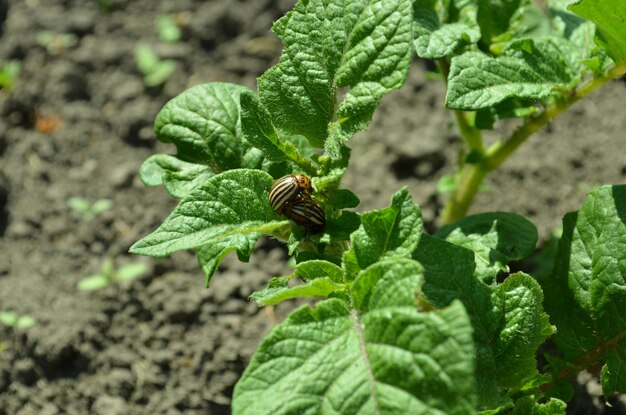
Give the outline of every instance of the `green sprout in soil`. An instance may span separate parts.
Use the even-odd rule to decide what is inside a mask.
[[[40,45],[46,48],[47,52],[53,55],[59,55],[73,46],[77,45],[78,40],[77,36],[71,33],[57,33],[50,31],[43,31],[37,34],[37,40]]]
[[[528,0],[393,0],[345,1],[302,0],[272,27],[285,46],[280,61],[257,80],[257,91],[230,83],[207,83],[191,87],[167,103],[155,119],[156,138],[176,146],[176,154],[154,154],[143,163],[139,175],[147,186],[162,185],[179,204],[157,229],[130,247],[132,253],[162,257],[179,250],[194,250],[209,285],[223,257],[231,252],[247,262],[261,236],[282,240],[295,263],[292,274],[270,279],[266,288],[250,294],[262,307],[305,296],[319,301],[296,309],[263,340],[233,392],[233,415],[305,414],[527,414],[564,415],[573,393],[568,381],[580,371],[601,366],[601,382],[605,396],[626,390],[626,185],[603,185],[590,192],[578,211],[564,215],[561,237],[546,244],[546,255],[537,259],[539,274],[512,272],[509,264],[528,259],[536,252],[538,229],[526,217],[506,212],[487,212],[465,217],[486,176],[497,170],[528,138],[594,90],[626,74],[626,0],[547,0],[540,7]],[[369,124],[381,98],[404,85],[415,56],[434,61],[446,85],[445,106],[453,112],[462,143],[456,174],[440,182],[439,191],[450,193],[439,222],[443,225],[432,234],[425,231],[420,210],[405,187],[396,191],[386,208],[356,213],[360,199],[340,182],[350,163],[349,141]],[[489,146],[482,134],[507,118],[517,118],[518,128]],[[538,364],[541,344],[552,342],[545,367]]]
[[[154,50],[149,45],[141,44],[135,48],[135,58],[139,71],[144,75],[144,82],[146,86],[151,87],[159,86],[160,85],[167,81],[174,71],[176,66],[174,61],[169,59],[161,60]]]
[[[160,39],[164,42],[170,43],[174,43],[180,40],[181,36],[181,31],[176,22],[173,16],[169,15],[162,15],[157,18],[155,24],[155,28],[158,34]]]
[[[102,264],[100,273],[88,276],[79,281],[77,286],[80,291],[93,291],[103,289],[116,282],[129,281],[133,280],[143,275],[147,270],[147,265],[142,262],[135,262],[126,264],[115,270],[114,261],[110,259],[106,259]]]
[[[98,0],[98,8],[102,11],[106,13],[108,13],[112,12],[114,8],[113,1],[111,0]]]
[[[87,199],[80,197],[70,197],[67,202],[69,207],[81,214],[82,218],[87,221],[91,220],[98,214],[106,211],[111,209],[113,205],[113,201],[109,199],[101,199],[94,201],[96,202],[90,203]]]
[[[15,81],[19,74],[21,69],[21,62],[17,60],[12,60],[0,65],[0,89],[11,90]]]
[[[14,329],[23,330],[30,328],[36,324],[36,318],[26,315],[20,316],[13,312],[5,311],[0,311],[0,323],[6,326]]]

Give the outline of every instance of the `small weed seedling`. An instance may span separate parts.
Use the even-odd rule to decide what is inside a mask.
[[[13,60],[0,65],[0,89],[4,89],[10,91],[12,88],[15,80],[18,76],[21,69],[21,61]]]
[[[80,213],[84,220],[89,221],[93,219],[97,214],[104,212],[111,209],[113,205],[112,200],[108,199],[100,199],[92,203],[91,204],[88,200],[81,197],[70,197],[67,202],[69,207],[76,211]]]
[[[181,31],[176,22],[174,18],[170,15],[162,15],[157,18],[155,24],[155,28],[158,34],[160,39],[164,42],[170,43],[174,43],[179,41],[181,37]]]
[[[30,316],[26,315],[20,316],[15,313],[6,311],[0,311],[0,323],[8,327],[18,330],[25,330],[35,325],[36,323],[36,319]]]
[[[113,260],[109,259],[106,259],[101,266],[101,272],[98,274],[88,276],[79,281],[77,286],[80,291],[92,291],[105,288],[114,282],[129,281],[135,279],[143,275],[147,270],[147,265],[141,262],[135,262],[124,265],[118,269],[115,269]]]
[[[175,70],[176,65],[174,61],[169,59],[161,60],[151,47],[141,44],[135,48],[135,57],[138,69],[143,74],[145,86],[154,87],[163,84],[172,74]]]
[[[258,239],[265,235],[284,241],[295,264],[292,274],[270,279],[267,288],[250,294],[262,306],[300,297],[319,298],[315,306],[304,305],[293,312],[265,338],[233,391],[233,415],[310,414],[512,414],[564,415],[573,393],[569,380],[582,370],[601,366],[601,382],[606,398],[626,387],[626,185],[605,185],[591,191],[578,211],[564,215],[562,235],[540,259],[540,272],[533,276],[522,272],[511,273],[508,264],[534,254],[538,231],[527,218],[507,212],[490,212],[464,217],[484,178],[504,163],[527,138],[595,89],[626,74],[626,0],[546,0],[539,7],[529,0],[384,0],[342,1],[302,0],[272,27],[285,46],[280,61],[257,80],[258,92],[235,84],[211,83],[194,86],[168,102],[158,115],[154,126],[159,140],[176,145],[177,155],[157,154],[144,161],[139,174],[146,185],[161,185],[180,202],[159,228],[130,247],[132,253],[162,257],[179,250],[194,249],[208,284],[223,257],[232,251],[247,262]],[[349,139],[368,126],[381,98],[404,84],[414,54],[434,61],[447,85],[446,105],[454,114],[463,143],[457,174],[441,182],[439,190],[450,194],[440,219],[444,225],[433,234],[424,232],[420,210],[406,188],[397,190],[386,208],[358,213],[348,210],[360,204],[357,195],[340,185],[350,159]],[[488,147],[482,133],[506,118],[518,118],[519,128]],[[539,347],[551,340],[546,366],[538,367]]]
[[[102,12],[109,13],[113,11],[114,9],[113,1],[111,0],[98,0],[98,7]]]
[[[37,34],[37,40],[40,45],[46,48],[47,52],[52,55],[59,55],[76,45],[79,42],[77,36],[71,33],[57,33],[49,31],[43,31]]]

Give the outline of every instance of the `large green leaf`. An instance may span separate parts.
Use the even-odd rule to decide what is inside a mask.
[[[492,286],[486,285],[475,276],[475,256],[472,251],[449,243],[441,239],[425,234],[420,237],[419,244],[413,255],[425,268],[425,282],[423,290],[427,300],[438,308],[447,306],[455,300],[462,301],[472,321],[476,351],[476,368],[479,403],[487,407],[494,407],[506,403],[509,389],[520,389],[524,383],[537,374],[535,355],[538,347],[553,331],[542,308],[542,293],[538,284],[530,277],[524,274],[515,274],[507,278],[503,284]]]
[[[339,299],[324,300],[314,308],[306,306],[295,311],[263,341],[235,389],[232,408],[235,415],[368,414],[438,414],[463,415],[474,412],[476,403],[473,377],[471,327],[462,306],[457,302],[442,310],[424,313],[418,311],[415,295],[421,280],[421,266],[410,259],[373,264],[355,280],[349,303]]]
[[[141,166],[140,171],[140,176],[143,183],[149,186],[163,185],[171,196],[175,198],[180,199],[188,194],[197,186],[202,183],[215,174],[211,168],[205,165],[188,162],[171,155],[161,154],[155,154],[144,161]]]
[[[175,144],[178,151],[178,157],[187,161],[210,166],[215,172],[244,167],[242,159],[246,149],[242,137],[240,122],[240,115],[239,96],[246,88],[238,85],[222,83],[207,83],[190,88],[168,102],[158,114],[155,123],[157,138],[161,141]]]
[[[225,239],[240,235],[271,233],[275,229],[286,224],[272,209],[268,201],[268,193],[273,181],[272,177],[263,171],[242,169],[228,171],[212,177],[181,200],[175,209],[159,228],[133,245],[130,250],[133,253],[154,256],[164,256],[178,250],[198,248],[208,244],[222,243]],[[215,251],[218,256],[226,247],[222,246],[221,250]],[[234,248],[241,250],[239,243]]]
[[[413,203],[408,189],[404,188],[393,195],[390,206],[384,209],[362,213],[360,228],[351,235],[352,248],[343,256],[343,265],[350,276],[354,276],[359,272],[382,258],[389,257],[409,257],[417,245],[422,231],[422,221],[419,207]]]
[[[338,119],[339,125],[332,130],[345,130],[346,135],[365,127],[380,97],[403,84],[410,61],[411,31],[411,0],[373,0],[369,1],[311,0],[300,2],[285,16],[275,23],[273,30],[284,42],[284,50],[278,64],[265,73],[258,81],[261,100],[271,115],[273,125],[287,133],[305,135],[316,147],[323,147],[329,132],[329,124]],[[337,90],[342,87],[351,87],[342,103],[337,107]]]
[[[476,265],[475,276],[487,284],[493,283],[497,274],[501,272],[508,272],[507,263],[525,258],[534,252],[537,239],[537,231],[535,226],[525,217],[510,213],[502,212],[488,212],[467,217],[457,222],[443,227],[438,230],[436,236],[456,245],[464,247],[474,252]]]
[[[261,150],[268,159],[277,162],[288,160],[294,163],[308,173],[314,175],[316,171],[315,165],[299,153],[297,148],[291,142],[280,136],[272,124],[269,113],[254,93],[250,91],[243,91],[240,98],[242,115],[241,120],[243,133],[246,140],[255,147]]]
[[[616,63],[623,63],[626,59],[626,0],[580,0],[569,6],[569,9],[575,13],[593,22],[597,28],[597,42]]]
[[[605,359],[607,363],[602,373],[605,393],[609,394],[616,390],[626,393],[626,193],[626,186],[604,186],[590,194],[579,211],[565,216],[563,220],[563,235],[560,242],[554,274],[540,279],[546,298],[546,308],[558,330],[554,339],[568,362],[586,365]]]
[[[524,100],[543,100],[560,88],[566,88],[576,79],[579,69],[571,58],[573,47],[569,42],[552,40],[536,41],[526,39],[511,43],[502,56],[495,58],[479,52],[468,52],[452,58],[446,102],[448,108],[464,110],[479,110],[488,108],[512,98]]]

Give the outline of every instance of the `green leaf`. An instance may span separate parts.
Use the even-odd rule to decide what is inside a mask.
[[[411,31],[411,0],[371,0],[367,2],[346,2],[339,0],[301,1],[285,16],[275,23],[273,30],[284,43],[283,53],[278,64],[265,73],[258,81],[261,100],[271,114],[273,124],[279,129],[289,133],[305,135],[315,147],[323,147],[328,134],[329,124],[337,119],[342,134],[350,134],[366,126],[380,97],[403,84],[410,61]],[[337,106],[336,101],[337,88],[350,87],[343,102]]]
[[[112,280],[115,281],[127,281],[132,280],[141,276],[148,270],[148,266],[142,262],[132,262],[124,265],[118,269],[113,273]]]
[[[99,199],[91,206],[91,210],[93,214],[101,213],[108,210],[112,208],[114,202],[110,199]]]
[[[545,306],[558,330],[554,340],[568,362],[586,365],[606,359],[602,382],[607,395],[615,391],[626,392],[626,321],[623,316],[626,312],[626,224],[626,186],[604,186],[589,194],[579,212],[567,214],[563,220],[563,234],[560,241],[554,274],[540,279],[546,298]]]
[[[332,281],[339,284],[344,281],[344,271],[337,265],[327,261],[319,260],[312,260],[310,261],[302,262],[297,265],[293,275],[301,278],[305,281],[309,281],[320,278],[327,278]]]
[[[303,157],[292,143],[281,138],[271,122],[269,113],[254,93],[250,91],[243,91],[240,97],[241,107],[242,112],[241,117],[242,130],[245,138],[248,142],[257,148],[259,148],[268,159],[274,161],[279,161],[289,160],[310,174],[315,175],[317,170],[311,161]]]
[[[316,308],[302,307],[293,313],[264,340],[235,388],[233,400],[233,415],[311,414],[316,413],[353,414],[423,414],[432,413],[456,415],[472,413],[475,407],[474,382],[473,378],[471,328],[462,306],[458,302],[445,309],[426,313],[419,313],[414,295],[421,281],[421,267],[410,259],[376,264],[365,271],[355,282],[354,304],[338,299],[321,301]]]
[[[508,277],[503,284],[492,287],[486,285],[475,276],[475,256],[472,251],[449,243],[441,239],[429,235],[423,234],[413,255],[425,268],[425,282],[423,290],[427,300],[437,308],[445,307],[457,299],[462,301],[472,322],[476,349],[476,368],[477,388],[480,404],[487,407],[493,407],[506,404],[509,389],[520,389],[526,381],[537,374],[535,357],[538,346],[554,331],[542,309],[542,293],[538,284],[530,277],[524,274],[515,274]]]
[[[101,274],[107,278],[107,279],[111,279],[113,275],[114,269],[114,262],[111,258],[107,258],[103,260],[101,267]]]
[[[329,235],[329,242],[342,241],[346,241],[350,239],[351,234],[359,228],[361,221],[360,215],[355,212],[344,211],[338,218],[332,218],[328,219],[324,230],[325,234]]]
[[[269,287],[263,290],[255,292],[249,297],[254,300],[260,305],[273,305],[290,299],[307,297],[314,298],[327,298],[334,293],[344,288],[340,286],[327,277],[322,277],[291,287]]]
[[[601,48],[605,50],[610,57],[618,64],[626,61],[626,0],[580,0],[567,7],[573,12],[593,22],[597,28],[597,34],[596,41]]]
[[[512,42],[501,57],[493,58],[478,52],[469,52],[452,58],[446,104],[450,109],[471,110],[485,109],[512,98],[527,100],[542,100],[547,98],[557,89],[567,87],[574,79],[577,68],[570,68],[569,58],[572,52],[562,50],[569,47],[564,43],[551,40],[536,42],[530,39]]]
[[[37,322],[36,319],[30,316],[23,316],[19,317],[15,325],[16,328],[19,329],[24,330],[34,326]]]
[[[569,0],[549,0],[549,14],[551,19],[552,33],[553,36],[560,36],[569,40],[576,45],[579,59],[586,59],[591,57],[593,51],[596,47],[594,40],[594,36],[596,29],[593,23],[574,14],[568,10],[568,5],[573,1]]]
[[[143,44],[139,44],[135,49],[135,59],[138,67],[141,72],[145,75],[150,74],[159,63],[159,58],[157,54],[147,45]]]
[[[346,171],[347,167],[347,162],[346,165],[339,168],[331,168],[324,176],[318,177],[313,178],[313,185],[318,191],[322,191],[326,189],[336,190],[338,187],[342,178]]]
[[[491,107],[480,110],[476,112],[474,123],[474,127],[481,129],[493,129],[495,122],[501,119],[528,117],[541,111],[542,109],[535,100],[527,99],[509,98]]]
[[[173,16],[167,15],[160,15],[155,22],[155,28],[159,36],[162,41],[170,43],[177,42],[181,37],[181,30],[177,25]]]
[[[361,312],[397,307],[416,307],[416,295],[423,282],[423,267],[415,261],[407,259],[385,260],[375,263],[359,274],[352,286],[351,300],[355,308]]]
[[[361,227],[351,235],[352,248],[344,254],[343,265],[350,276],[354,276],[360,271],[383,258],[398,257],[409,257],[417,245],[422,231],[422,222],[420,208],[413,203],[407,188],[403,188],[393,195],[390,207],[381,210],[366,212],[361,215]]]
[[[19,75],[22,66],[20,60],[10,60],[0,66],[0,89],[11,90],[15,81]]]
[[[269,190],[274,179],[266,173],[258,170],[241,169],[228,171],[212,177],[181,200],[176,208],[156,231],[134,244],[129,251],[133,253],[154,256],[165,256],[177,250],[192,249],[236,235],[271,233],[275,228],[286,225],[272,209],[268,201]]]
[[[242,167],[242,159],[246,149],[242,136],[240,122],[239,96],[246,88],[237,85],[222,83],[210,83],[193,86],[168,102],[158,114],[155,123],[157,138],[162,142],[175,144],[178,152],[177,157],[183,160],[209,166],[216,172]]]
[[[16,314],[12,312],[0,312],[0,323],[1,323],[8,327],[14,327],[17,322],[18,318],[17,314]]]
[[[437,184],[437,193],[442,195],[453,192],[458,186],[458,174],[456,173],[454,174],[449,174],[441,176]]]
[[[91,206],[89,202],[84,198],[80,197],[70,197],[67,202],[69,207],[82,214],[86,214],[90,210]]]
[[[520,388],[528,380],[537,374],[537,368],[536,353],[540,345],[555,331],[542,307],[543,293],[538,283],[531,277],[522,273],[517,273],[510,276],[493,290],[492,296],[494,307],[494,314],[501,319],[498,336],[495,346],[498,354],[496,375],[500,386],[507,388]]]
[[[536,227],[529,220],[522,216],[510,213],[500,212],[493,212],[479,214],[467,217],[455,223],[443,227],[438,230],[436,236],[456,245],[466,248],[474,252],[476,265],[475,276],[479,279],[488,284],[495,282],[496,275],[500,272],[509,272],[508,263],[525,258],[533,253],[538,237]]]
[[[460,10],[455,21],[442,21],[439,15],[438,7],[440,0],[414,0],[413,4],[414,14],[414,46],[418,56],[427,59],[435,59],[448,58],[458,52],[463,46],[475,43],[480,39],[480,31],[476,19],[477,8],[475,4],[467,3]]]
[[[92,291],[102,289],[106,287],[110,284],[110,280],[104,275],[92,275],[87,277],[86,277],[79,281],[77,286],[80,291]]]
[[[205,284],[208,289],[211,279],[214,273],[224,257],[231,252],[236,251],[239,260],[243,262],[248,262],[251,254],[254,249],[256,242],[262,235],[262,233],[254,232],[245,234],[236,234],[217,238],[213,241],[199,248],[196,253],[199,263],[205,275]]]
[[[529,0],[477,0],[478,5],[477,20],[480,27],[481,37],[481,43],[488,46],[492,43],[493,38],[506,32],[515,18],[528,3],[529,5]]]
[[[171,155],[161,154],[155,154],[144,161],[141,166],[139,171],[142,182],[148,186],[152,186],[163,185],[170,195],[176,199],[180,199],[189,194],[195,187],[204,182],[215,174],[212,169],[205,165],[187,162]]]
[[[360,199],[351,191],[347,189],[334,189],[331,193],[326,204],[338,210],[349,208],[353,208],[357,207],[360,203]]]
[[[145,75],[144,80],[145,84],[150,87],[158,86],[164,83],[173,74],[176,69],[176,65],[175,61],[171,60],[162,60],[157,63],[152,69],[152,71]]]
[[[515,405],[513,409],[510,413],[512,415],[566,415],[566,403],[558,399],[550,398],[546,403],[539,403],[532,397],[523,397],[515,402]]]
[[[298,263],[293,274],[287,277],[282,277],[271,279],[266,288],[251,295],[251,298],[261,305],[269,305],[276,304],[289,299],[301,297],[315,297],[328,298],[331,294],[346,290],[342,284],[344,279],[344,271],[337,265],[324,260],[311,260]],[[288,282],[296,277],[301,278],[305,283],[289,287]]]

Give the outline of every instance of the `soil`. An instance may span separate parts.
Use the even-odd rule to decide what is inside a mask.
[[[173,148],[156,142],[152,128],[153,119],[166,101],[193,84],[213,81],[232,82],[255,88],[255,78],[277,61],[281,45],[269,31],[271,23],[291,7],[294,1],[106,0],[87,2],[75,0],[0,0],[0,23],[7,14],[0,40],[0,63],[18,59],[22,70],[11,91],[0,90],[0,310],[35,317],[38,323],[26,330],[0,329],[0,415],[117,414],[228,414],[233,387],[262,336],[295,305],[290,303],[265,311],[246,299],[252,291],[262,288],[269,277],[288,272],[285,249],[273,240],[262,240],[247,265],[228,255],[208,290],[193,254],[182,252],[165,259],[139,258],[126,253],[131,244],[157,227],[175,205],[162,188],[145,188],[136,175],[142,161],[156,152],[172,152]],[[626,181],[624,82],[614,82],[574,108],[532,139],[496,174],[488,179],[489,190],[479,194],[471,211],[504,210],[527,215],[538,227],[542,241],[558,226],[564,213],[579,208],[588,190],[599,184]],[[415,61],[406,87],[385,98],[370,128],[352,140],[352,163],[343,183],[361,196],[359,211],[386,206],[392,193],[406,184],[421,207],[429,229],[433,229],[444,199],[435,190],[441,176],[452,173],[459,140],[450,113],[443,109],[443,84],[427,79],[424,62]],[[149,268],[143,277],[90,293],[77,291],[77,283],[86,276],[98,273],[105,259],[114,259],[117,266],[140,261]],[[161,57],[176,60],[176,71],[162,87],[146,87],[133,57],[138,43],[149,44]],[[89,219],[67,206],[70,197],[113,200],[112,208]],[[159,40],[153,22],[163,14],[172,14],[183,29],[181,41],[171,44]],[[616,396],[611,409],[589,398],[577,403],[571,414],[626,414]],[[579,381],[589,391],[597,379],[592,376]],[[41,44],[41,32],[53,32],[52,41]]]

